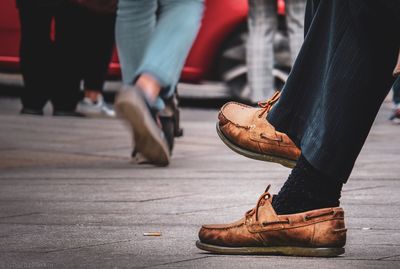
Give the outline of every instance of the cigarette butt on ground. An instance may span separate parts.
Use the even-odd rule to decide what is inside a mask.
[[[162,236],[162,233],[160,232],[145,232],[144,231],[143,236]]]

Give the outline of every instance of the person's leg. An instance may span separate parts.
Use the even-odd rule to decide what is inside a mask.
[[[55,70],[57,73],[55,76],[56,81],[52,90],[52,100],[54,115],[73,115],[79,98],[80,88],[80,82],[82,75],[82,70],[80,64],[82,51],[81,48],[81,38],[83,34],[81,23],[82,21],[82,11],[80,7],[70,3],[67,3],[59,9],[55,17],[55,29],[56,63]]]
[[[396,123],[400,123],[400,77],[398,77],[392,87],[393,91],[393,99],[394,107],[393,112],[390,118],[390,120],[391,120]]]
[[[395,27],[391,20],[397,18],[389,16],[392,12],[385,9],[385,0],[381,6],[372,1],[359,1],[339,0],[337,1],[321,1],[309,12],[315,15],[309,25],[304,43],[278,103],[269,114],[267,119],[275,128],[288,134],[301,149],[304,156],[315,168],[340,182],[346,182],[356,159],[367,136],[377,112],[393,81],[391,73],[395,64],[398,45],[398,36],[391,34]],[[358,109],[361,107],[369,109]]]
[[[24,83],[24,87],[22,91],[21,98],[23,110],[28,110],[37,111],[40,115],[44,106],[48,100],[50,87],[48,77],[52,75],[53,66],[52,62],[53,56],[53,45],[50,39],[50,30],[51,22],[54,11],[52,8],[40,6],[36,1],[22,0],[18,4],[21,30],[20,53],[20,65]]]
[[[307,0],[286,0],[286,17],[288,32],[292,63],[292,66],[298,54],[303,43],[304,37],[304,24],[306,4]]]
[[[155,78],[146,74],[139,79],[138,69],[143,60],[152,35],[156,26],[157,19],[158,1],[137,1],[121,0],[118,4],[116,27],[116,42],[121,66],[123,83],[127,85],[135,83],[138,79],[143,88],[150,89],[153,93],[153,100],[159,94],[161,87]],[[163,102],[159,100],[155,106],[157,108],[163,106]]]
[[[250,91],[250,95],[249,98],[251,102],[256,102],[267,98],[272,95],[274,88],[274,79],[272,72],[274,63],[273,48],[273,41],[277,26],[276,1],[270,0],[249,0],[249,8],[248,21],[249,35],[246,47],[246,59],[248,71],[247,74]]]
[[[115,14],[99,14],[89,11],[85,12],[84,24],[87,24],[86,31],[87,29],[87,38],[81,41],[85,49],[84,54],[84,68],[83,73],[84,85],[84,89],[97,92],[101,94],[103,90],[104,82],[107,74],[108,68],[111,58],[114,45],[115,25]]]
[[[89,116],[115,116],[115,112],[105,104],[102,92],[114,46],[115,24],[115,13],[98,13],[88,10],[83,10],[83,15],[81,28],[84,28],[84,34],[81,39],[82,59],[81,58],[82,68],[82,76],[84,83],[84,99],[78,104],[77,111]]]
[[[119,0],[118,5],[116,23],[116,43],[122,74],[122,79],[124,84],[128,85],[134,82],[138,67],[141,62],[150,38],[154,30],[156,22],[157,1],[155,0],[138,1],[124,0]]]
[[[126,87],[128,90],[120,92],[116,100],[116,106],[119,112],[132,126],[135,145],[134,153],[139,152],[151,163],[161,165],[168,165],[171,145],[168,147],[159,117],[159,111],[164,108],[163,98],[170,98],[173,94],[186,58],[199,27],[204,3],[200,0],[166,0],[164,1],[121,1],[118,6],[117,19],[117,45],[120,50],[120,59],[122,64],[124,84],[134,84],[134,86]],[[134,49],[135,35],[140,37],[139,43],[141,47],[134,53],[128,51]],[[156,11],[158,16],[156,21]],[[131,16],[136,16],[135,20]]]
[[[399,79],[398,77],[393,85],[393,101],[395,105],[400,105],[400,76]]]
[[[393,82],[392,72],[400,42],[400,36],[393,34],[400,22],[400,3],[395,1],[353,0],[336,0],[334,1],[310,1],[308,13],[314,15],[306,20],[306,38],[279,101],[268,114],[267,119],[272,123],[262,137],[271,142],[280,137],[272,126],[288,134],[303,151],[294,169],[277,196],[271,196],[267,189],[257,202],[256,207],[246,213],[245,217],[233,224],[221,225],[205,225],[200,229],[198,247],[211,252],[232,254],[243,253],[254,253],[320,256],[337,256],[344,252],[346,237],[343,209],[338,208],[341,186],[347,179],[381,104]],[[250,125],[248,129],[253,130],[255,126]]]
[[[172,96],[177,84],[186,58],[199,29],[203,11],[203,0],[161,0],[159,7],[159,14],[156,25],[152,34],[140,65],[139,66],[135,76],[139,85],[143,85],[146,91],[146,83],[152,90],[146,93],[152,100],[159,95],[163,98],[168,98]],[[162,103],[159,98],[156,104],[156,109],[162,109]],[[154,83],[148,82],[152,77],[159,86],[158,90]]]
[[[393,71],[393,75],[397,77],[399,77],[400,75],[400,51],[397,59],[397,63]]]
[[[131,85],[135,83],[137,69],[141,62],[150,38],[154,30],[156,22],[156,15],[158,4],[156,0],[150,1],[141,1],[119,0],[118,5],[116,23],[116,42],[122,74],[123,82],[125,86],[118,95],[115,102],[115,106],[120,115],[128,121],[132,128],[132,132],[134,148],[132,156],[136,156],[139,150],[144,152],[139,153],[144,155],[144,159],[156,164],[165,165],[169,164],[169,152],[156,122],[156,114],[149,111],[149,106],[144,99],[142,94],[135,88],[133,90]],[[154,144],[154,152],[144,145]],[[151,143],[146,141],[151,139]],[[138,126],[139,122],[143,125]]]

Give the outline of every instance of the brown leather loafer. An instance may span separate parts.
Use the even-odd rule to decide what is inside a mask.
[[[222,141],[231,149],[237,153],[253,159],[279,163],[287,167],[293,168],[300,155],[301,151],[286,134],[276,131],[274,127],[266,120],[266,116],[273,104],[278,101],[280,94],[276,93],[271,99],[263,103],[259,103],[259,108],[252,107],[242,104],[234,102],[229,102],[222,107],[218,116],[219,120],[217,124],[217,132]]]
[[[340,255],[345,252],[344,247],[346,240],[346,230],[344,220],[344,212],[342,208],[337,207],[314,210],[296,214],[284,215],[277,215],[271,205],[272,197],[268,192],[269,186],[266,191],[258,200],[256,207],[246,212],[245,217],[231,224],[209,225],[204,225],[199,232],[199,240],[195,243],[199,249],[218,254],[253,254],[276,255],[323,257],[332,257]]]

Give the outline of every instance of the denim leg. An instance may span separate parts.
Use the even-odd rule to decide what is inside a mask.
[[[283,90],[281,98],[268,115],[268,120],[280,131],[286,132],[301,149],[304,156],[314,167],[334,180],[346,182],[368,134],[378,111],[394,80],[392,73],[397,58],[400,36],[394,34],[400,22],[400,3],[396,1],[354,0],[336,0],[334,1],[313,1],[307,6],[315,9],[308,13],[314,16],[306,20],[306,36],[302,47]]]
[[[267,98],[272,95],[274,88],[274,79],[272,73],[274,63],[273,46],[273,42],[274,36],[277,30],[277,24],[276,3],[272,0],[249,0],[249,8],[248,21],[249,35],[246,47],[246,58],[248,71],[247,73],[250,90],[250,94],[249,98],[253,103]]]
[[[203,11],[203,0],[197,0],[120,0],[118,6],[116,26],[116,37],[122,71],[123,81],[126,84],[131,84],[141,73],[147,73],[151,75],[161,84],[162,90],[154,108],[158,110],[163,109],[164,105],[162,98],[169,98],[173,93],[177,84],[186,58],[199,29]]]
[[[181,72],[190,49],[199,29],[203,11],[203,0],[159,0],[159,16],[155,27],[149,41],[142,60],[135,74],[136,77],[143,73],[147,73],[155,77],[161,85],[162,89],[160,96],[163,98],[168,98],[172,96],[180,77]]]
[[[156,23],[157,0],[119,0],[116,21],[116,43],[122,74],[122,79],[124,84],[132,84],[133,82],[147,45],[154,30]]]
[[[299,52],[303,42],[304,38],[304,20],[305,16],[306,0],[286,0],[286,18],[288,30],[289,42],[291,53],[291,59],[293,64]]]
[[[396,79],[395,84],[394,82],[392,89],[393,87],[393,101],[395,105],[399,105],[400,103],[400,77]]]

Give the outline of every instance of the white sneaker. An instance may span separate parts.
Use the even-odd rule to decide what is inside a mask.
[[[400,104],[396,104],[395,106],[394,104],[394,108],[392,114],[389,119],[394,123],[396,124],[400,124]]]
[[[103,97],[100,95],[98,98],[97,102],[93,102],[90,98],[86,97],[81,101],[79,102],[77,107],[77,111],[89,117],[115,117],[116,115],[115,111],[107,106],[107,105],[104,101]]]

